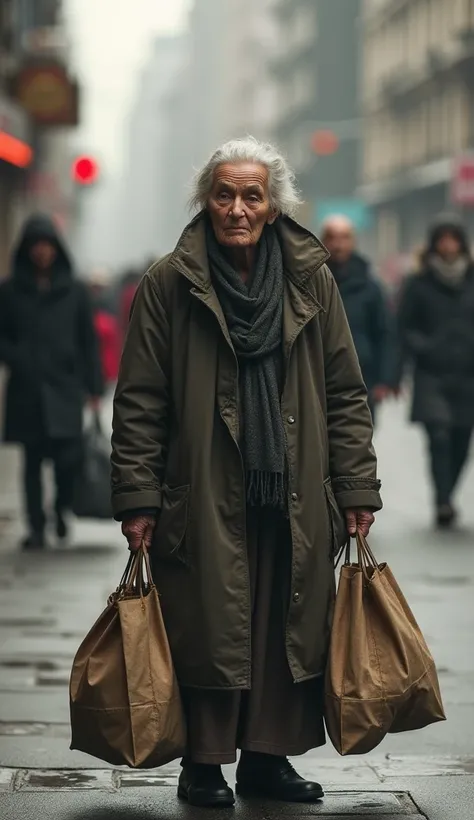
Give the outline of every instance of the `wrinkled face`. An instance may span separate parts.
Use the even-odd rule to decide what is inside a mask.
[[[353,230],[350,226],[340,225],[328,226],[323,238],[323,241],[334,260],[338,263],[344,263],[349,259],[355,248],[355,239]]]
[[[462,249],[461,243],[458,237],[453,232],[447,231],[441,235],[436,243],[435,249],[437,254],[442,258],[448,261],[454,260],[461,255]]]
[[[210,194],[207,205],[213,228],[219,243],[230,248],[243,248],[256,245],[261,237],[265,225],[274,223],[277,213],[270,204],[267,168],[257,163],[245,162],[234,164],[223,164],[216,169]]]
[[[31,260],[36,267],[41,270],[46,270],[52,267],[57,257],[57,249],[49,240],[39,240],[32,245],[29,254]]]

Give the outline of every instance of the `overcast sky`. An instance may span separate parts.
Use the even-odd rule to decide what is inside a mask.
[[[191,0],[65,0],[65,11],[73,43],[74,62],[84,89],[82,124],[76,135],[78,149],[97,153],[113,172],[121,156],[123,119],[127,112],[140,69],[151,41],[156,34],[176,31],[184,25]]]

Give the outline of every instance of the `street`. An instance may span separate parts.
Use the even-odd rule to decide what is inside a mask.
[[[4,448],[0,450],[0,794],[1,820],[29,820],[45,814],[52,820],[105,820],[110,817],[137,820],[194,816],[194,811],[175,801],[177,762],[156,772],[117,770],[82,754],[69,751],[68,679],[73,654],[119,580],[126,558],[126,547],[117,524],[78,523],[73,548],[26,555],[18,552],[20,502],[16,488],[19,466],[16,451]],[[463,513],[458,531],[443,534],[432,531],[429,490],[425,477],[423,441],[417,429],[407,426],[405,405],[390,403],[382,411],[376,438],[385,508],[379,515],[370,543],[378,559],[389,563],[417,617],[438,666],[448,720],[419,732],[388,737],[376,752],[364,758],[339,758],[329,745],[295,762],[300,773],[320,780],[327,790],[327,798],[318,806],[237,803],[236,815],[255,819],[310,815],[332,818],[346,816],[392,820],[402,817],[435,820],[472,820],[474,793],[474,654],[471,647],[474,622],[474,468],[465,478],[459,501]]]

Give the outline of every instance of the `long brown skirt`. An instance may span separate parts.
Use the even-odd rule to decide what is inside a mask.
[[[285,641],[285,629],[291,578],[291,541],[289,523],[282,515],[273,511],[249,510],[247,544],[249,561],[252,603],[252,689],[247,691],[206,690],[187,688],[182,690],[188,723],[189,735],[188,755],[194,762],[212,764],[226,764],[236,761],[236,748],[281,756],[300,755],[325,743],[322,703],[323,682],[320,678],[295,684],[291,675],[286,656]]]

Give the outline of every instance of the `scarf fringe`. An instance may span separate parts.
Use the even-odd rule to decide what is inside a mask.
[[[286,507],[286,494],[285,479],[283,473],[271,473],[263,471],[252,470],[247,473],[247,501],[250,506],[255,507],[269,507],[284,510]]]

